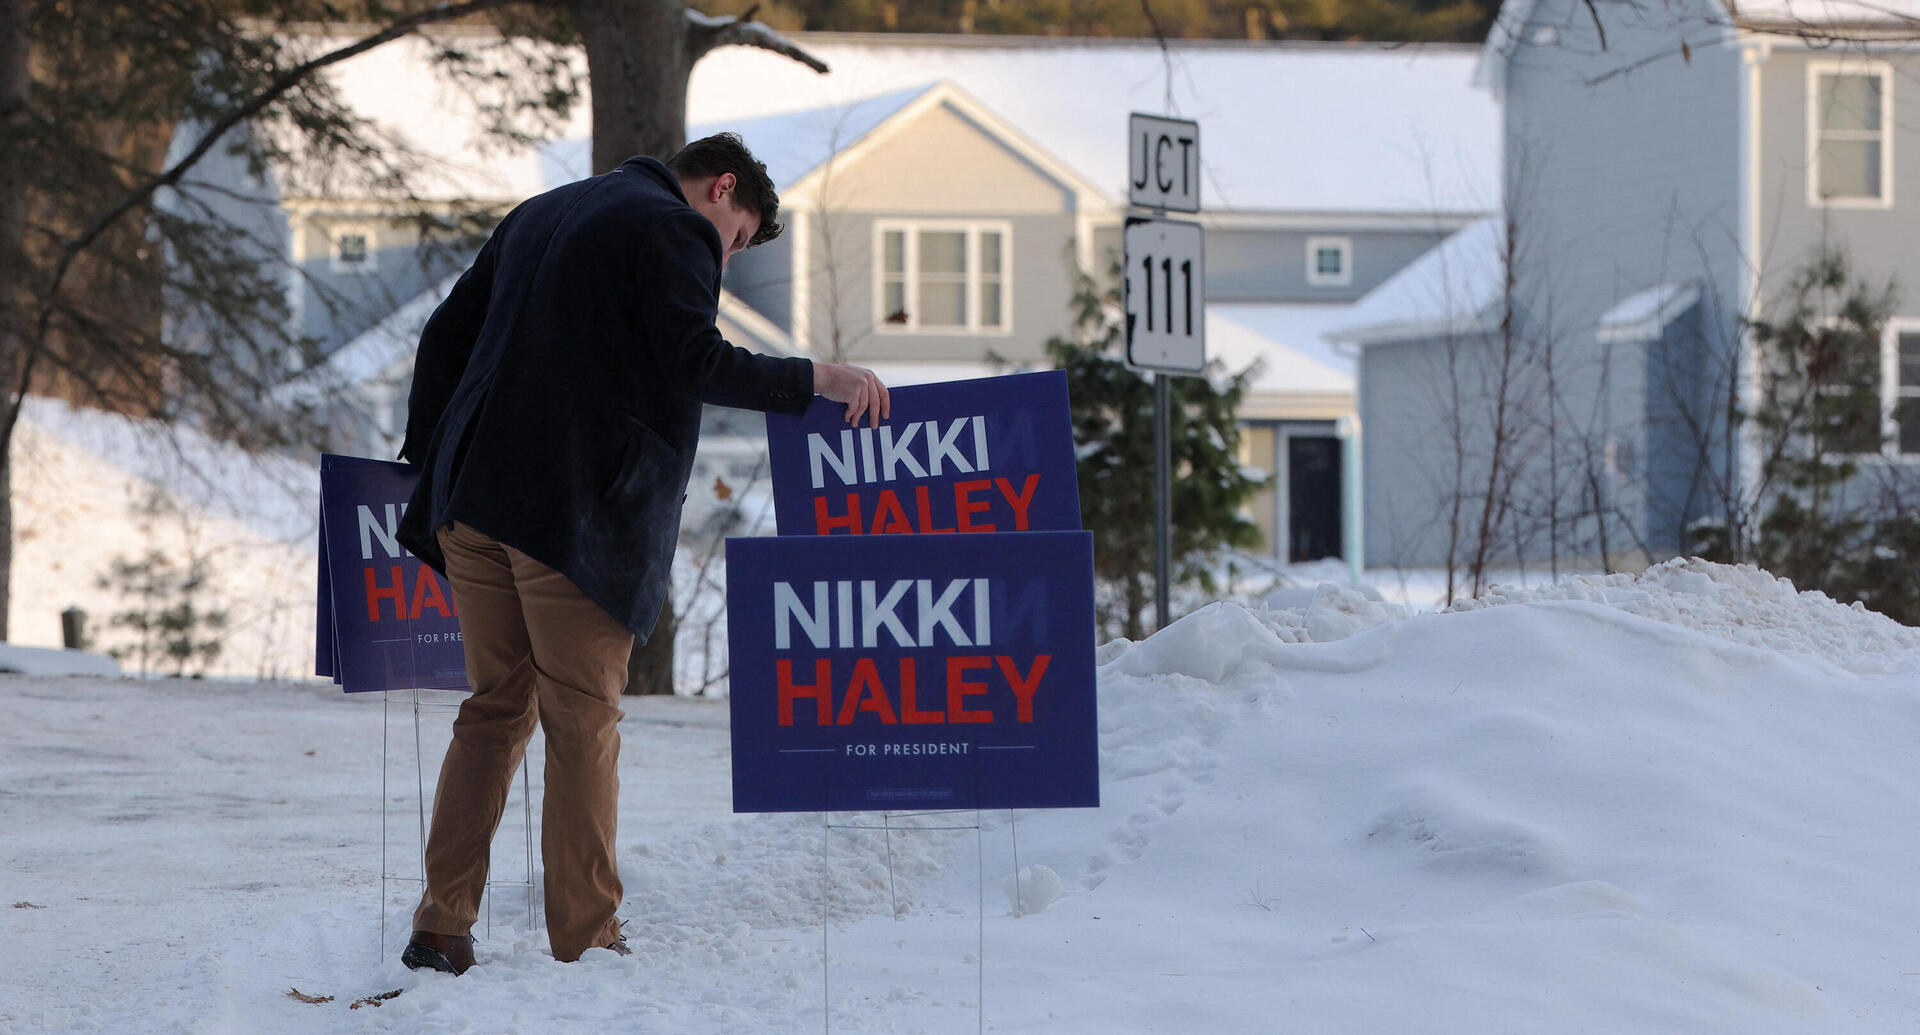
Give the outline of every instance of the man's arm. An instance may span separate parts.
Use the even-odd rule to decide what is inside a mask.
[[[865,416],[875,424],[890,411],[885,387],[870,371],[841,364],[811,362],[804,358],[767,356],[727,343],[714,324],[717,312],[720,264],[713,225],[695,211],[664,218],[654,229],[656,321],[651,329],[666,361],[697,389],[703,402],[744,408],[802,414],[816,393],[849,405],[847,419],[851,422]]]
[[[407,425],[400,458],[419,465],[442,414],[466,368],[486,316],[491,290],[498,242],[506,224],[504,219],[481,249],[472,266],[456,281],[447,298],[437,307],[422,331],[410,390]]]

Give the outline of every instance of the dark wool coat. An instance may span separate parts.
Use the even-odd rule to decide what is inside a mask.
[[[402,456],[423,472],[398,529],[401,543],[444,575],[445,561],[433,533],[458,520],[557,569],[644,642],[665,599],[684,497],[699,433],[702,402],[799,414],[812,400],[812,368],[808,359],[766,357],[726,343],[715,328],[723,248],[714,224],[689,205],[674,175],[655,159],[637,156],[610,173],[567,185],[528,200],[509,213],[426,325],[418,348]]]

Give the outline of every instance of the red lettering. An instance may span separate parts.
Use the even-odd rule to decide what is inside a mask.
[[[996,478],[995,482],[1003,495],[1013,507],[1015,512],[1015,529],[1020,530],[1027,530],[1029,526],[1028,519],[1028,510],[1040,479],[1039,473],[1027,475],[1022,490],[1016,495],[1010,480],[1006,478]]]
[[[1029,672],[1023,678],[1011,657],[997,656],[996,661],[1001,671],[1006,677],[1017,700],[1017,722],[1033,722],[1032,702],[1034,694],[1050,662],[1050,655],[1037,655]]]
[[[822,657],[816,661],[816,683],[794,685],[791,659],[779,659],[776,664],[779,726],[790,726],[794,725],[794,703],[797,698],[810,697],[816,701],[818,726],[830,725],[832,718],[830,704],[830,661]]]
[[[846,493],[847,510],[844,515],[834,516],[829,514],[827,496],[817,496],[814,501],[816,517],[816,535],[827,535],[837,528],[843,528],[851,534],[861,534],[859,497],[857,493]]]
[[[951,533],[956,530],[950,527],[946,528],[934,527],[931,512],[929,486],[917,486],[915,490],[921,533]]]
[[[905,533],[910,534],[915,531],[895,492],[890,489],[883,489],[879,494],[871,530],[873,534]],[[883,517],[886,521],[883,527]]]
[[[991,501],[983,500],[976,501],[971,498],[972,492],[990,490],[991,484],[990,480],[982,479],[955,483],[957,526],[958,532],[996,532],[996,525],[991,523],[976,524],[972,520],[972,515],[990,510]]]
[[[442,617],[457,617],[457,612],[448,603],[435,572],[423,565],[420,569],[408,617],[413,620],[421,617],[424,607],[430,607],[438,611]]]
[[[917,706],[917,694],[915,664],[914,658],[902,658],[900,662],[901,686],[901,717],[905,724],[926,724],[943,723],[946,717],[944,712],[920,710]]]
[[[879,715],[884,724],[896,724],[897,720],[890,701],[882,685],[874,660],[870,658],[858,658],[855,663],[848,694],[844,700],[837,719],[837,725],[850,725],[859,711],[872,711]]]
[[[946,671],[947,683],[948,721],[955,723],[991,723],[994,717],[990,711],[974,710],[970,711],[965,708],[965,698],[986,693],[988,689],[985,683],[965,681],[967,670],[989,667],[993,659],[983,656],[952,656],[947,659]]]
[[[402,567],[394,564],[391,568],[392,586],[378,586],[375,568],[364,568],[367,599],[368,619],[371,623],[380,621],[379,600],[392,599],[396,620],[407,619]]]

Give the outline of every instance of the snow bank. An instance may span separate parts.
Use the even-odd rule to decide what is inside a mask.
[[[1574,576],[1549,585],[1525,588],[1495,587],[1483,598],[1458,602],[1452,610],[1465,611],[1504,605],[1553,601],[1584,601],[1698,631],[1739,644],[1819,658],[1848,671],[1870,674],[1920,670],[1920,629],[1903,625],[1856,603],[1845,606],[1816,591],[1797,591],[1791,582],[1749,565],[1730,566],[1684,557],[1653,566],[1640,575]]]
[[[518,890],[495,894],[476,969],[460,979],[405,972],[395,961],[416,891],[398,884],[379,900],[379,795],[398,813],[391,865],[409,866],[416,794],[430,792],[449,713],[428,713],[419,778],[403,699],[383,781],[379,700],[268,684],[0,678],[0,725],[13,736],[0,758],[0,871],[9,875],[0,951],[0,1030],[253,1032],[490,1031],[792,1032],[820,1028],[824,998],[835,1031],[922,1032],[999,1031],[1223,1032],[1800,1032],[1906,1030],[1920,1011],[1920,930],[1898,902],[1920,843],[1920,669],[1908,632],[1745,569],[1678,563],[1635,578],[1577,579],[1446,613],[1415,613],[1330,585],[1297,610],[1209,606],[1140,643],[1110,642],[1099,653],[1100,808],[982,815],[973,830],[860,830],[879,816],[730,816],[725,702],[649,698],[626,702],[619,847],[633,955],[554,964]],[[523,842],[516,792],[494,865],[510,878]],[[400,988],[379,1008],[350,1010],[353,998]],[[542,794],[539,744],[530,749],[534,798]],[[297,1003],[290,987],[334,1002]]]

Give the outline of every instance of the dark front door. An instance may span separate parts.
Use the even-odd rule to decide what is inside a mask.
[[[1288,559],[1292,563],[1341,556],[1341,514],[1342,486],[1340,441],[1333,437],[1293,437],[1287,439]]]

